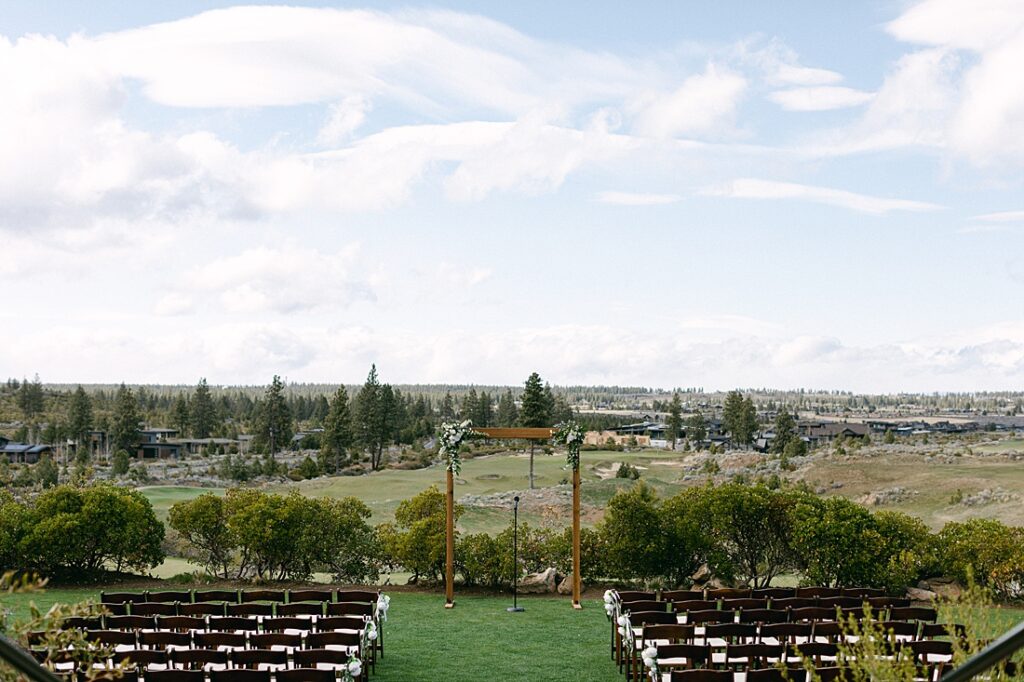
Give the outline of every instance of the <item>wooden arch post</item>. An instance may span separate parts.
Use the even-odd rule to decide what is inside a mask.
[[[580,473],[578,467],[574,467],[572,481],[573,494],[572,511],[572,548],[573,554],[572,603],[573,609],[581,609],[580,517]],[[454,607],[454,478],[453,473],[450,469],[446,471],[446,573],[445,577],[446,597],[445,609]],[[554,432],[554,428],[529,428],[481,427],[472,429],[474,433],[493,439],[549,440]]]

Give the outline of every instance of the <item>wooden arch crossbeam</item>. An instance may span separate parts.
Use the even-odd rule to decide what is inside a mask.
[[[446,608],[454,607],[454,477],[451,470],[446,472]],[[573,546],[573,557],[572,606],[576,609],[581,609],[580,524],[580,473],[578,467],[573,470],[572,486],[573,494],[572,542]],[[550,427],[473,427],[473,434],[492,439],[550,440],[556,430]]]

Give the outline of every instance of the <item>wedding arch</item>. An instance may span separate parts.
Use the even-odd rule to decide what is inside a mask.
[[[581,587],[580,548],[580,447],[583,441],[583,432],[580,426],[572,421],[549,427],[534,428],[528,427],[473,427],[469,420],[461,422],[449,422],[442,425],[439,440],[439,448],[446,467],[446,553],[445,576],[445,608],[454,608],[454,480],[461,470],[460,445],[467,437],[474,435],[492,439],[549,440],[566,448],[567,463],[572,470],[572,605],[576,610],[582,608],[580,600]]]

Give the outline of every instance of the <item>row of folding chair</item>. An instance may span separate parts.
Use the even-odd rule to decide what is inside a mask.
[[[85,639],[96,644],[112,648],[116,651],[145,649],[152,650],[204,649],[221,650],[264,649],[279,649],[285,652],[305,648],[321,648],[333,646],[348,646],[361,643],[368,632],[366,623],[360,621],[344,624],[348,627],[316,632],[302,633],[281,631],[262,633],[215,631],[158,631],[88,630],[83,633]],[[42,644],[42,633],[32,633],[29,637],[30,645]]]
[[[241,671],[278,672],[297,669],[319,669],[334,673],[348,666],[353,657],[362,662],[362,653],[356,644],[350,647],[295,650],[291,653],[275,650],[254,650],[222,651],[202,649],[189,649],[165,651],[137,650],[117,652],[108,660],[93,666],[93,671],[113,670],[116,665],[126,672],[140,675],[147,680],[157,673],[186,671],[212,675],[231,670]],[[65,651],[55,660],[51,657],[48,662],[54,666],[56,672],[81,672],[85,669],[77,661],[73,651]],[[369,670],[362,664],[357,679],[367,680]],[[45,660],[46,651],[36,652],[40,660]]]
[[[368,620],[372,621],[372,614],[361,611],[351,613],[342,613],[338,615],[307,617],[294,616],[270,617],[218,616],[113,616],[69,618],[62,623],[64,629],[134,631],[200,632],[204,631],[227,632],[281,632],[289,630],[324,632],[341,629],[351,629],[353,623],[359,623],[363,628]]]
[[[114,592],[104,591],[100,593],[100,601],[108,604],[148,602],[171,603],[226,602],[231,603],[264,602],[287,603],[312,601],[323,602],[346,601],[377,601],[379,592],[370,590],[322,589],[297,589],[293,590],[255,589],[227,590],[211,589],[209,590],[147,590],[139,592]]]
[[[377,601],[353,601],[331,602],[310,601],[285,603],[259,602],[236,603],[222,602],[142,602],[102,603],[103,610],[115,616],[259,616],[306,616],[339,615],[354,613],[366,615],[374,615],[377,608]]]
[[[314,668],[294,668],[271,671],[267,670],[228,669],[222,670],[200,671],[182,670],[118,671],[116,676],[112,670],[109,675],[104,675],[103,671],[89,671],[57,672],[57,676],[67,682],[106,682],[204,682],[338,682],[338,675],[336,670]]]

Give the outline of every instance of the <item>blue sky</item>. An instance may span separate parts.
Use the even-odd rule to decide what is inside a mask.
[[[297,381],[359,381],[372,361],[391,382],[519,383],[533,369],[555,383],[844,388],[863,391],[1019,389],[1024,378],[1024,265],[1019,255],[1024,225],[1024,8],[1011,0],[805,3],[308,3],[290,6],[191,2],[1,3],[0,14],[0,249],[1,325],[20,330],[0,345],[0,374],[63,381],[262,383],[275,372]]]

